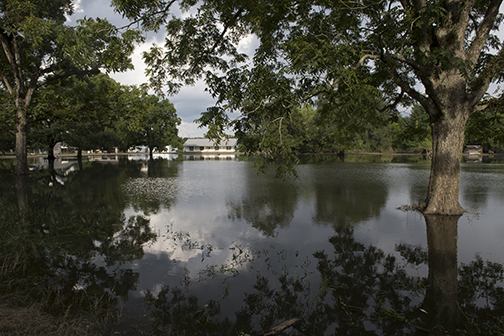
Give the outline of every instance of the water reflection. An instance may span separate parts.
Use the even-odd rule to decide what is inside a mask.
[[[298,202],[298,189],[293,178],[281,179],[274,178],[271,174],[258,176],[257,172],[250,164],[244,172],[245,185],[242,199],[231,199],[226,202],[228,210],[228,217],[232,220],[244,220],[267,236],[275,236],[275,232],[279,229],[287,228],[291,222]]]
[[[144,215],[150,215],[158,213],[161,208],[169,209],[175,200],[178,187],[177,184],[178,164],[160,158],[140,163],[140,174],[125,181],[120,187],[128,199],[132,208],[136,211],[143,211]]]
[[[431,329],[440,326],[446,331],[454,334],[458,329],[462,329],[462,318],[458,296],[459,292],[458,279],[457,248],[457,242],[458,236],[457,231],[458,216],[443,216],[425,215],[427,230],[428,256],[429,273],[428,278],[428,286],[422,306],[425,313],[424,321]]]
[[[185,159],[183,160],[194,161],[233,161],[237,160],[238,156],[237,155],[229,154],[217,154],[213,155],[213,154],[191,155],[184,153],[183,158]]]
[[[329,225],[336,229],[349,228],[357,223],[368,220],[379,215],[388,198],[388,186],[384,178],[384,170],[376,166],[369,170],[370,166],[351,164],[343,165],[330,165],[322,167],[314,166],[303,166],[300,172],[301,176],[311,181],[314,194],[315,203],[313,219],[316,224]]]
[[[388,164],[396,159],[373,157],[374,163],[360,163],[361,157],[318,159],[299,166],[299,179],[276,179],[271,175],[258,175],[251,163],[242,161],[172,160],[162,158],[133,161],[119,156],[116,164],[109,164],[99,161],[56,163],[51,168],[33,170],[30,178],[17,179],[4,169],[0,181],[0,226],[4,235],[0,238],[3,266],[0,272],[1,294],[25,292],[35,300],[44,301],[56,315],[72,309],[108,322],[112,332],[123,334],[142,334],[260,335],[269,329],[293,318],[302,319],[287,330],[292,335],[405,335],[447,332],[454,334],[490,335],[504,333],[504,270],[498,248],[486,247],[497,243],[483,242],[482,256],[474,256],[473,242],[484,233],[465,238],[473,227],[497,239],[504,237],[487,225],[490,220],[500,224],[498,213],[503,199],[502,168],[498,166],[463,165],[462,199],[478,208],[484,221],[467,224],[467,217],[425,217],[398,212],[396,207],[420,195],[428,172],[424,161]]]
[[[122,165],[99,165],[89,162],[84,170],[71,169],[68,165],[52,166],[46,170],[34,170],[30,176],[11,176],[3,181],[2,190],[15,192],[16,197],[2,197],[0,207],[2,211],[2,234],[1,241],[3,265],[0,275],[1,291],[2,296],[19,295],[46,305],[55,314],[60,315],[86,312],[98,320],[111,321],[119,318],[117,308],[120,297],[126,302],[129,291],[134,290],[139,278],[139,272],[117,266],[143,258],[145,244],[157,237],[151,229],[148,218],[141,216],[125,217],[124,212],[127,200],[119,187],[130,174],[138,174],[140,168],[125,161]]]
[[[201,285],[200,281],[192,283],[190,279],[182,286],[164,285],[158,293],[148,293],[146,301],[152,310],[152,326],[154,334],[166,332],[184,330],[191,334],[219,335],[228,334],[239,334],[261,335],[271,327],[294,318],[301,319],[291,329],[289,335],[408,335],[417,334],[452,335],[456,333],[476,335],[488,335],[492,332],[502,332],[504,308],[502,304],[503,293],[504,267],[499,264],[484,262],[479,258],[467,265],[457,266],[457,217],[439,216],[426,217],[428,250],[405,244],[396,246],[401,259],[372,246],[357,242],[351,229],[340,230],[329,239],[333,250],[315,252],[316,271],[308,271],[309,261],[298,255],[291,257],[297,260],[297,267],[293,269],[282,268],[266,273],[260,264],[270,262],[268,255],[259,250],[237,251],[228,263],[212,269],[225,273],[234,270],[233,277],[242,278],[238,281],[226,281],[220,292],[216,292],[213,299],[202,302],[190,290],[191,286]],[[220,313],[234,285],[251,277],[256,280],[246,289],[244,298],[236,309],[234,320],[224,317]],[[409,270],[425,263],[429,266],[429,274],[426,279],[413,274]],[[477,305],[482,297],[488,302],[483,308]],[[312,283],[314,273],[321,279],[321,283]],[[242,264],[249,265],[246,269],[239,270]]]

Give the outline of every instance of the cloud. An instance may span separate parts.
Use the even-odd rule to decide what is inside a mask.
[[[201,113],[214,104],[212,98],[205,90],[205,86],[203,82],[199,82],[194,87],[185,87],[175,96],[169,98],[176,108],[178,116],[182,119],[182,125],[179,126],[179,135],[185,137],[202,137],[206,129],[199,129],[197,124],[193,123],[195,119],[199,118]],[[146,68],[142,56],[143,52],[148,51],[153,44],[161,45],[164,40],[164,35],[150,32],[145,34],[146,42],[137,46],[132,57],[132,61],[134,66],[134,70],[118,73],[111,73],[110,76],[121,84],[128,85],[135,85],[139,86],[143,83],[147,83],[148,79],[145,73]],[[128,24],[127,20],[123,19],[121,15],[115,12],[108,2],[104,2],[100,0],[77,0],[74,4],[74,14],[67,19],[70,25],[75,24],[77,20],[86,17],[94,17],[105,18],[110,22],[118,27],[124,26]]]
[[[214,101],[208,92],[205,91],[205,84],[199,81],[195,86],[187,87],[183,87],[178,94],[168,98],[177,111],[177,115],[182,119],[182,125],[179,126],[179,135],[183,137],[202,137],[206,129],[199,129],[197,124],[192,122],[201,116],[201,112],[204,112],[209,107],[214,105]],[[124,85],[138,85],[149,82],[145,73],[146,67],[141,56],[143,52],[148,50],[151,46],[153,41],[150,41],[137,47],[132,59],[135,68],[134,70],[121,73],[115,73],[109,74],[112,78]]]
[[[181,125],[179,125],[178,130],[179,130],[178,135],[183,138],[187,138],[202,137],[207,130],[207,128],[200,129],[196,123],[192,122],[188,122],[182,121]]]
[[[182,88],[179,93],[168,98],[174,105],[177,111],[177,115],[182,119],[182,123],[179,127],[179,135],[182,137],[202,137],[206,131],[206,128],[202,129],[197,126],[200,126],[192,121],[200,117],[202,113],[215,104],[215,100],[211,96],[205,89],[206,87],[204,81],[199,81],[194,86]],[[152,45],[163,45],[165,34],[149,32],[145,34],[146,42],[137,46],[132,57],[132,62],[134,66],[134,70],[118,73],[111,73],[110,76],[121,84],[128,85],[140,85],[149,81],[145,73],[146,67],[142,57],[143,52],[148,51]],[[96,18],[105,18],[111,23],[118,27],[126,26],[130,22],[114,11],[109,2],[104,2],[100,0],[76,0],[74,3],[74,14],[68,18],[69,25],[76,24],[77,20],[85,17]],[[239,52],[252,55],[258,44],[257,40],[254,35],[249,35],[241,41],[238,47]]]
[[[252,55],[256,52],[255,51],[259,45],[259,41],[255,35],[249,34],[249,35],[240,41],[238,45],[238,52],[243,53],[248,55]]]

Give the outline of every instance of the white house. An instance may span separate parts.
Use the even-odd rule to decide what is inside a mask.
[[[235,153],[237,150],[237,139],[233,138],[228,139],[222,139],[219,144],[215,144],[215,140],[203,139],[189,139],[184,143],[183,148],[183,152],[186,153]]]

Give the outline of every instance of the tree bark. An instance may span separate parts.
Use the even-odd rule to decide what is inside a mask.
[[[425,214],[461,215],[464,211],[459,202],[460,174],[461,163],[464,140],[464,133],[467,120],[463,115],[459,114],[451,118],[446,116],[431,124],[433,148],[428,190],[424,211]]]
[[[17,111],[16,132],[15,155],[16,159],[15,168],[15,175],[28,175],[29,172],[27,160],[27,112],[25,107],[19,107],[18,105]]]

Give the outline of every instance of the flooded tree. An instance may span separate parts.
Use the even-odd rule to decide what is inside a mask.
[[[501,96],[502,92],[486,97],[490,84],[502,81],[504,54],[501,41],[495,34],[503,20],[499,10],[503,0],[479,1],[369,1],[359,2],[342,0],[333,2],[280,0],[249,3],[245,1],[180,1],[180,9],[188,15],[172,18],[170,11],[177,1],[150,2],[113,0],[116,10],[146,29],[160,30],[165,25],[167,34],[164,46],[155,46],[143,55],[150,72],[152,84],[158,87],[166,85],[174,92],[182,85],[190,85],[203,78],[217,103],[202,114],[199,123],[209,128],[209,136],[223,135],[227,126],[243,133],[263,134],[256,148],[268,162],[292,159],[295,153],[289,145],[289,132],[277,132],[274,140],[267,135],[291,123],[294,112],[305,103],[325,102],[321,112],[328,116],[327,120],[342,123],[344,130],[358,129],[367,124],[377,124],[394,117],[400,104],[407,106],[414,100],[423,107],[430,119],[433,153],[429,185],[423,211],[428,214],[460,215],[463,210],[459,203],[460,167],[465,127],[470,116],[486,109]],[[256,37],[257,47],[250,51],[253,56],[250,61],[240,48],[240,42],[251,37]],[[239,111],[239,118],[231,119],[227,111]]]
[[[115,127],[122,141],[122,146],[126,148],[137,145],[143,145],[149,147],[149,154],[151,161],[153,158],[153,153],[156,148],[160,153],[169,145],[179,146],[181,141],[178,135],[178,131],[177,126],[181,124],[181,119],[177,116],[175,106],[167,99],[163,99],[155,95],[149,94],[145,88],[141,88],[134,86],[129,86],[122,89],[120,101],[124,105],[120,108],[123,114]]]

